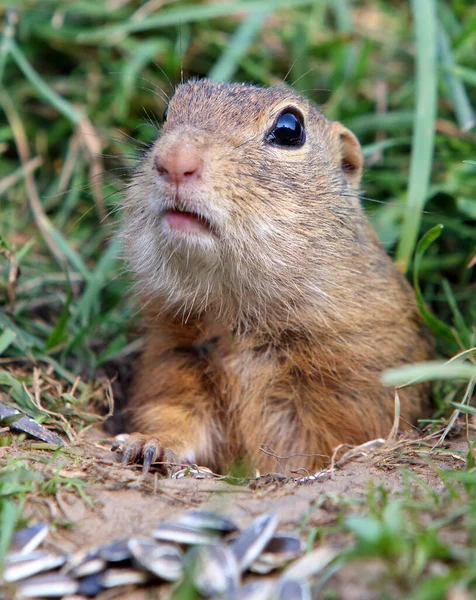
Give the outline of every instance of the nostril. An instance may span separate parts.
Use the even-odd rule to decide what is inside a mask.
[[[155,166],[156,170],[159,175],[164,176],[168,175],[168,170],[164,165],[160,158],[156,157],[155,161]]]
[[[203,161],[195,149],[183,144],[179,143],[164,153],[155,157],[154,164],[157,174],[164,179],[174,184],[189,182],[200,177],[203,166]]]

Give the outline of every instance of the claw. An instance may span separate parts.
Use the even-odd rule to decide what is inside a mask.
[[[177,465],[178,460],[175,453],[172,449],[168,448],[164,448],[163,451],[164,458],[163,459],[167,465],[166,470],[169,475],[173,474],[181,467]]]
[[[114,451],[118,451],[122,452],[122,449],[124,445],[127,441],[130,436],[127,434],[123,433],[116,436],[115,437],[113,443],[112,441],[111,449],[114,453]]]
[[[134,462],[133,456],[134,454],[134,450],[131,446],[124,451],[121,463],[122,463],[123,467]]]
[[[143,475],[148,474],[153,463],[164,463],[159,467],[159,471],[163,471],[163,475],[171,475],[177,468],[177,460],[174,452],[169,448],[163,447],[157,437],[148,437],[137,432],[129,434],[122,434],[116,437],[111,448],[123,454],[121,462],[124,467],[134,463],[143,463]]]
[[[124,451],[122,459],[122,464],[127,465],[136,462],[137,458],[141,456],[142,450],[144,446],[145,441],[145,437],[139,433],[135,433],[130,435],[127,441],[124,446]]]
[[[143,473],[145,474],[149,472],[151,464],[155,461],[161,450],[160,441],[156,438],[149,438],[146,442],[143,447],[142,453],[143,463]]]
[[[164,460],[169,463],[177,463],[177,458],[175,452],[170,448],[164,448]]]

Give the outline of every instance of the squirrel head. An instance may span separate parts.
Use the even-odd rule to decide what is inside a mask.
[[[329,273],[345,263],[367,230],[357,193],[363,166],[362,152],[356,137],[340,123],[329,121],[312,103],[287,88],[264,88],[243,84],[226,84],[200,80],[179,85],[168,106],[166,119],[155,143],[143,159],[130,184],[126,208],[125,234],[128,259],[144,290],[163,299],[165,305],[184,311],[184,315],[210,310],[249,319],[258,319],[266,313],[279,312],[282,318],[302,303],[325,303],[332,294],[333,282],[340,275]]]

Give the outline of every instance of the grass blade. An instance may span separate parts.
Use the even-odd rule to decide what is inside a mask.
[[[65,342],[68,338],[68,331],[67,327],[70,314],[70,308],[72,300],[71,284],[68,280],[68,290],[67,299],[63,307],[57,322],[55,326],[48,336],[45,347],[45,350],[49,350]]]
[[[20,506],[8,499],[3,499],[0,505],[1,509],[0,518],[0,571],[2,573],[5,556],[10,544],[18,517],[20,513]]]
[[[269,8],[273,10],[290,6],[289,0],[249,0],[227,4],[212,4],[175,6],[158,14],[139,21],[130,20],[117,25],[102,27],[89,32],[83,32],[77,37],[79,43],[113,43],[117,36],[125,36],[135,33],[173,26],[180,26],[184,24],[243,13],[256,13]],[[293,0],[292,5],[294,9],[301,6],[307,6],[315,3],[320,0]]]
[[[83,118],[83,114],[53,90],[33,68],[14,40],[10,40],[9,45],[9,53],[25,76],[43,97],[50,103],[62,114],[75,124],[79,124]]]
[[[426,381],[449,380],[465,380],[469,381],[476,378],[476,365],[470,364],[453,364],[449,365],[442,361],[430,361],[423,363],[419,363],[406,366],[385,371],[382,377],[382,383],[387,386],[401,386],[413,383]]]
[[[415,258],[413,277],[413,281],[418,307],[423,318],[435,334],[439,337],[450,343],[458,342],[451,328],[443,322],[438,319],[430,312],[426,306],[419,283],[419,275],[422,259],[427,249],[440,235],[444,225],[436,225],[426,233],[418,243]]]
[[[118,119],[122,121],[126,119],[130,101],[135,87],[142,71],[148,63],[154,59],[159,53],[167,51],[167,43],[163,40],[151,40],[146,42],[142,42],[129,51],[129,60],[125,63],[123,71],[121,75],[121,88],[118,97],[116,113]]]
[[[434,149],[434,126],[436,115],[437,91],[437,71],[436,48],[437,24],[435,5],[434,0],[412,0],[412,4],[416,31],[416,60],[417,64],[416,83],[416,104],[414,120],[413,139],[407,200],[406,208],[402,225],[400,242],[397,251],[397,263],[403,272],[407,270],[417,241],[422,212],[428,192]]]
[[[9,388],[8,394],[11,398],[18,406],[23,411],[30,416],[34,418],[38,413],[37,407],[33,405],[21,382],[6,370],[2,371],[0,369],[0,386]]]
[[[76,321],[86,325],[95,308],[97,311],[100,305],[99,299],[99,295],[108,279],[121,252],[122,243],[120,239],[116,238],[109,245],[97,264],[96,268],[90,278],[79,302],[74,317]]]
[[[0,197],[8,192],[9,188],[17,184],[24,177],[25,173],[31,173],[35,171],[38,167],[42,165],[42,158],[37,156],[29,161],[25,166],[21,166],[17,169],[11,174],[7,176],[2,178],[0,182]]]
[[[17,337],[15,332],[14,331],[10,329],[6,329],[0,336],[0,356],[4,353],[6,349],[10,346],[15,339]]]
[[[438,45],[442,66],[445,68],[444,75],[447,85],[448,92],[452,101],[459,126],[464,131],[469,131],[475,126],[475,116],[464,85],[461,79],[454,70],[455,64],[449,39],[441,24],[438,31]]]
[[[404,110],[400,111],[395,111],[379,114],[378,119],[372,114],[357,116],[345,121],[345,125],[358,135],[363,135],[377,131],[402,133],[402,130],[410,129],[414,121],[414,114],[409,111]]]
[[[23,352],[28,352],[28,350],[34,347],[42,347],[44,342],[38,337],[34,336],[18,327],[8,315],[0,308],[0,328],[12,330],[15,334],[14,345]]]
[[[450,69],[450,71],[467,83],[473,86],[476,86],[476,70],[465,67],[455,66]]]
[[[330,4],[331,5],[335,15],[337,30],[341,33],[343,37],[350,36],[353,30],[352,13],[349,0],[338,0],[340,1]],[[336,54],[338,58],[338,69],[343,75],[345,79],[349,78],[352,73],[353,72],[356,60],[356,54],[355,49],[352,44],[347,43]]]
[[[7,11],[3,32],[0,44],[0,82],[2,82],[6,64],[9,55],[10,47],[10,43],[14,36],[14,25],[15,19],[14,15],[13,11]]]
[[[222,81],[226,82],[230,80],[238,68],[240,60],[246,53],[250,45],[259,32],[266,18],[271,12],[271,7],[258,12],[250,14],[242,23],[238,28],[232,38],[231,41],[214,66],[209,72],[208,77],[214,81]]]
[[[470,328],[466,324],[453,293],[450,283],[447,279],[443,279],[443,286],[444,292],[453,315],[454,322],[460,338],[465,347],[470,347],[472,344],[472,336]]]

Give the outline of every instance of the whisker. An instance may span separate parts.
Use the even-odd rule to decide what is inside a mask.
[[[158,86],[153,82],[146,78],[140,75],[139,79],[147,83],[153,87],[153,90],[148,90],[150,91],[154,91],[155,95],[158,95],[166,105],[167,105],[170,100],[170,98],[160,86]]]
[[[158,65],[158,63],[154,61],[151,62],[155,65],[156,69],[157,68],[162,72],[170,86],[172,93],[176,92],[175,91],[175,87],[172,83],[170,79],[164,69]],[[169,96],[166,94],[168,101],[170,101],[170,96]]]
[[[297,82],[298,82],[303,78],[309,74],[313,71],[317,70],[318,67],[316,65],[315,67],[311,67],[310,69],[299,76],[296,80],[291,83],[291,87],[294,88]]]
[[[286,74],[282,80],[282,83],[285,84],[292,70],[296,64],[296,63],[298,59],[297,57],[289,68]]]

